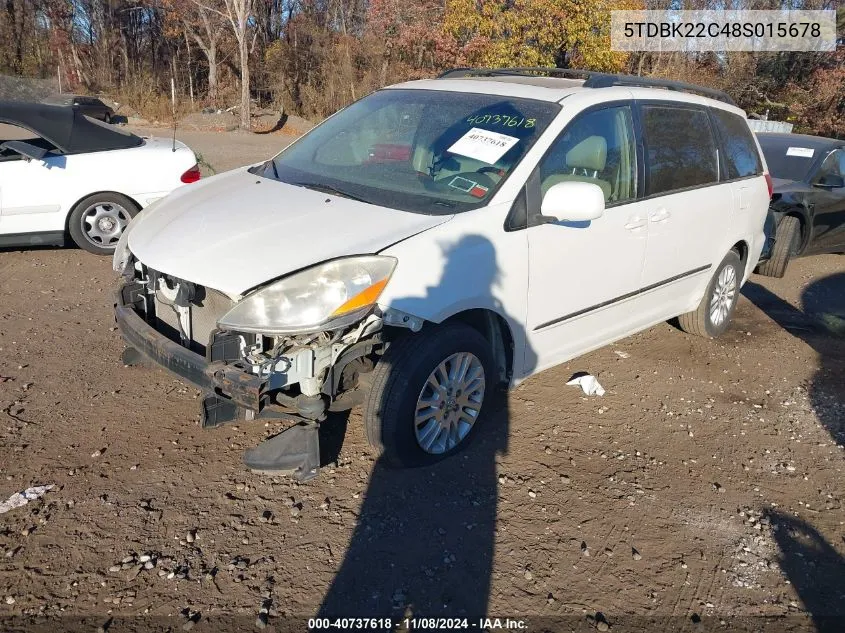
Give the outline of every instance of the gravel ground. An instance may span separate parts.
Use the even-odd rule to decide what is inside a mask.
[[[359,412],[327,422],[326,463],[318,478],[305,484],[248,472],[241,466],[242,451],[278,429],[260,422],[203,431],[198,427],[199,392],[157,369],[122,367],[110,302],[116,282],[108,261],[71,248],[0,252],[0,501],[31,486],[53,484],[42,498],[0,515],[0,613],[5,631],[24,627],[25,617],[61,618],[59,628],[131,630],[305,630],[304,618],[317,614],[361,616],[493,616],[529,619],[530,630],[728,630],[774,622],[779,630],[838,630],[845,615],[845,513],[842,506],[845,433],[845,340],[840,336],[845,310],[845,256],[827,255],[795,261],[782,281],[754,277],[744,290],[732,330],[715,342],[688,336],[666,323],[532,378],[501,400],[472,448],[432,469],[389,470],[365,443]],[[273,136],[179,132],[218,171],[268,157],[286,141]],[[605,397],[588,397],[564,382],[581,369],[595,374],[607,390]]]

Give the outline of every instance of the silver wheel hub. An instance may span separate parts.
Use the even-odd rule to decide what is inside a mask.
[[[712,324],[716,326],[722,325],[728,317],[736,297],[737,287],[737,277],[735,268],[732,266],[727,266],[720,271],[715,283],[710,304],[710,319]]]
[[[450,356],[441,362],[430,374],[418,397],[415,412],[414,427],[416,439],[419,445],[425,452],[433,454],[442,454],[452,449],[466,438],[478,417],[483,402],[485,386],[485,376],[482,364],[476,356],[468,352],[460,352]]]
[[[88,241],[97,246],[108,247],[116,245],[124,229],[128,224],[131,217],[127,210],[119,204],[111,202],[99,202],[88,207],[82,215],[82,231]]]

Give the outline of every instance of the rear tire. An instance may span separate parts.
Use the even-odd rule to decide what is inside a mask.
[[[708,338],[715,338],[727,330],[736,307],[742,279],[741,259],[736,251],[732,249],[717,268],[697,309],[679,316],[678,321],[680,328],[687,333]]]
[[[364,423],[368,442],[382,451],[384,459],[394,466],[409,467],[435,463],[462,450],[476,433],[482,414],[482,405],[493,398],[495,368],[489,343],[478,331],[462,323],[451,323],[406,336],[392,343],[372,373],[372,385],[364,404]],[[437,371],[441,367],[446,368],[445,373]]]
[[[107,112],[104,116],[104,122],[108,124],[111,124],[112,118],[110,114],[108,113]]]
[[[120,193],[97,193],[84,199],[73,208],[68,221],[68,230],[73,241],[81,248],[91,253],[101,255],[109,255],[113,253],[121,234],[131,220],[139,211],[138,206],[131,200]]]
[[[755,271],[763,276],[780,278],[784,276],[791,257],[798,249],[800,242],[800,223],[797,217],[791,216],[783,216],[778,224],[776,232],[776,241],[770,259],[758,266]]]

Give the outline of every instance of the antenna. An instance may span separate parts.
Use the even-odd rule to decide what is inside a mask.
[[[175,80],[173,76],[171,76],[171,93],[172,109],[173,127],[172,148],[172,152],[176,152],[176,130],[177,126],[176,107]]]

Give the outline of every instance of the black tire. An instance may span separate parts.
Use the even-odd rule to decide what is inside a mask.
[[[364,425],[368,442],[382,451],[383,458],[393,466],[410,467],[432,464],[454,454],[468,445],[485,415],[484,404],[493,400],[494,374],[495,368],[489,342],[476,330],[462,323],[451,323],[441,326],[435,326],[416,334],[410,334],[392,343],[373,371],[370,390],[364,403]],[[414,422],[417,402],[430,375],[437,366],[455,353],[469,352],[479,360],[483,370],[484,393],[476,420],[465,437],[449,450],[436,454],[423,450],[416,436]]]
[[[93,206],[98,205],[109,210],[108,213],[113,213],[127,223],[138,213],[139,208],[133,201],[120,193],[96,193],[80,201],[73,209],[68,220],[68,232],[75,243],[81,248],[89,252],[100,255],[109,255],[113,253],[122,230],[112,234],[101,233],[104,237],[98,241],[96,237],[91,235],[91,225],[88,221]]]
[[[755,272],[764,276],[782,278],[785,274],[790,259],[797,251],[800,245],[800,222],[796,216],[783,216],[778,224],[776,231],[776,241],[769,260],[757,266]]]
[[[681,329],[688,333],[708,338],[714,338],[720,335],[728,329],[738,300],[743,273],[740,256],[732,249],[722,261],[715,271],[700,303],[697,310],[683,314],[678,317],[678,322]],[[724,270],[732,266],[735,283],[734,290],[725,317],[718,323],[714,323],[711,314],[711,310],[718,281]]]
[[[112,118],[110,114],[109,113],[105,113],[104,118],[105,119],[103,119],[105,123],[110,124],[112,120]]]

